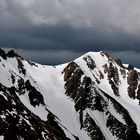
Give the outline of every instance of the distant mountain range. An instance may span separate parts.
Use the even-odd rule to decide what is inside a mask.
[[[105,52],[89,52],[73,61],[68,63],[55,66],[42,65],[25,59],[20,56],[11,49],[7,54],[4,50],[0,49],[0,140],[140,140],[140,70],[130,65],[123,65],[120,60],[114,60],[110,55]]]

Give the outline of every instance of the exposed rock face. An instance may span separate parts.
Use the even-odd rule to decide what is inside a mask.
[[[119,96],[119,92],[118,88],[119,80],[118,70],[116,66],[115,68],[112,64],[113,63],[110,63],[108,69],[107,68],[109,82],[113,90],[115,95]]]
[[[140,101],[140,84],[138,87],[137,93],[137,97]]]
[[[0,49],[0,56],[4,59],[6,60],[7,58],[4,50]]]
[[[83,118],[83,114],[86,108],[92,108],[97,109],[101,111],[103,111],[103,108],[100,102],[100,97],[95,98],[95,105],[92,104],[92,99],[93,101],[94,97],[92,97],[91,84],[92,86],[91,80],[89,77],[85,77],[82,79],[82,77],[84,73],[80,70],[79,66],[73,62],[72,61],[64,70],[64,80],[66,81],[65,85],[66,91],[66,95],[71,97],[74,100],[75,104],[75,108],[78,113],[79,111],[79,118],[81,125],[81,129],[83,128],[87,131],[91,138],[92,139],[104,139],[104,137],[100,129],[96,124],[89,114],[87,112],[85,118]],[[81,79],[83,80],[82,82]]]
[[[82,59],[85,60],[89,69],[93,70],[96,66],[96,65],[93,59],[89,56],[85,57]]]
[[[30,140],[85,140],[133,140],[131,139],[140,140],[140,126],[139,122],[140,110],[139,106],[140,98],[140,71],[131,66],[125,68],[120,60],[114,60],[110,55],[105,52],[96,53],[90,52],[78,59],[69,63],[55,67],[39,65],[39,64],[26,60],[17,54],[12,50],[7,53],[0,49],[0,70],[1,74],[0,79],[0,139],[9,140],[17,140],[21,139]]]
[[[64,133],[58,125],[56,121],[55,124],[55,126],[53,123],[49,123],[50,119],[49,118],[47,122],[41,120],[39,117],[34,114],[27,108],[22,104],[19,98],[16,94],[16,90],[14,87],[8,88],[4,86],[1,83],[0,88],[0,90],[3,94],[5,96],[0,95],[0,119],[0,135],[4,136],[4,139],[7,140],[15,140],[24,139],[28,140],[47,139],[67,139]],[[55,119],[55,118],[52,114],[53,119]]]
[[[14,52],[14,50],[10,50],[7,54],[7,57],[12,58],[19,56],[19,55]]]
[[[128,73],[127,81],[129,85],[128,88],[128,94],[130,97],[131,98],[135,99],[136,97],[136,91],[138,83],[138,74],[136,70],[129,70]]]

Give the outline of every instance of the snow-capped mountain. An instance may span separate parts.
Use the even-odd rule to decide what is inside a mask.
[[[122,64],[120,60],[115,60],[105,52],[90,52],[71,62],[56,66],[52,66],[42,65],[26,60],[17,54],[12,50],[7,53],[0,49],[0,140],[75,140],[133,140],[131,139],[140,140],[140,70],[130,65],[127,66]]]

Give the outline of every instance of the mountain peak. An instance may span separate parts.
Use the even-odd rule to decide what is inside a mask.
[[[140,125],[139,121],[140,109],[139,111],[140,103],[140,75],[139,70],[132,67],[126,68],[121,64],[120,60],[115,60],[107,53],[103,51],[101,52],[89,52],[71,62],[61,65],[55,67],[43,65],[28,61],[17,54],[12,50],[6,52],[0,49],[0,71],[1,75],[0,80],[0,139],[35,139],[33,140],[41,139],[47,139],[52,140],[56,139],[63,140],[90,140],[94,139],[99,140],[112,140],[121,139],[130,140],[134,138],[138,140],[140,139]]]

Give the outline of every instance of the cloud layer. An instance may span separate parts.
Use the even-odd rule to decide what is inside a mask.
[[[97,0],[36,0],[0,0],[0,47],[7,48],[35,49],[42,50],[52,50],[67,51],[80,53],[90,51],[94,51],[107,50],[115,52],[126,51],[140,52],[140,8],[140,1],[136,0],[101,0],[103,1]]]

